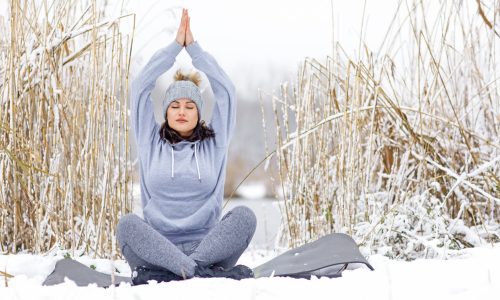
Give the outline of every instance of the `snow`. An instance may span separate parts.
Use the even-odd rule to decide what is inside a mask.
[[[224,203],[223,215],[235,207],[242,205],[251,209],[256,215],[258,220],[256,230],[252,239],[249,245],[250,249],[272,250],[277,248],[276,240],[279,239],[279,229],[282,224],[282,215],[281,215],[279,202],[274,199],[266,198],[259,199],[251,198],[234,198]]]
[[[257,182],[253,183],[250,183],[240,186],[237,192],[238,195],[244,198],[249,199],[261,199],[265,197],[267,192],[266,189],[265,184]]]
[[[8,287],[6,287],[4,278],[0,275],[0,300],[14,299],[18,300],[25,299],[162,299],[300,299],[394,299],[499,299],[500,291],[500,243],[464,250],[458,256],[445,260],[434,259],[430,260],[398,261],[379,255],[368,257],[376,271],[371,271],[365,267],[344,271],[342,278],[331,279],[323,278],[314,278],[310,280],[286,278],[265,278],[236,281],[228,279],[202,279],[196,278],[180,282],[160,283],[152,282],[148,285],[134,287],[123,283],[119,286],[106,289],[91,285],[87,287],[77,287],[70,279],[61,285],[46,287],[41,285],[46,276],[51,273],[57,260],[64,257],[63,251],[46,256],[25,254],[9,255],[0,255],[0,269],[16,277],[8,279]],[[93,265],[97,270],[110,273],[112,266],[124,276],[130,276],[130,270],[124,260],[112,261],[81,256],[75,259],[89,266]],[[251,250],[245,252],[239,262],[254,267],[271,258],[275,255],[273,251]]]
[[[65,256],[64,251],[42,255],[21,254],[13,255],[0,255],[0,271],[16,276],[9,279],[0,275],[0,299],[111,299],[155,299],[159,298],[184,299],[312,299],[319,298],[376,299],[500,299],[500,244],[495,244],[444,254],[438,259],[420,259],[409,262],[387,258],[381,254],[369,256],[369,260],[376,270],[372,272],[363,267],[355,270],[346,270],[342,278],[303,280],[287,278],[268,278],[238,281],[223,279],[194,279],[180,282],[162,283],[152,283],[146,286],[132,287],[127,283],[115,288],[104,289],[93,286],[80,288],[70,281],[57,286],[45,287],[41,285],[44,280],[52,271],[57,261]],[[343,2],[332,0],[334,12],[330,11],[330,0],[306,9],[294,2],[295,7],[288,5],[280,10],[269,8],[270,4],[282,8],[283,4],[260,1],[258,5],[245,3],[244,16],[253,19],[245,22],[239,14],[227,14],[235,4],[230,1],[219,0],[219,5],[206,4],[211,10],[202,9],[193,1],[188,1],[188,6],[192,6],[193,24],[197,37],[225,65],[240,87],[252,77],[267,76],[282,80],[272,72],[280,68],[285,70],[296,69],[295,64],[305,55],[321,58],[331,51],[330,14],[335,14],[333,27],[335,38],[352,53],[362,34],[370,49],[380,40],[386,26],[367,26],[379,23],[373,17],[390,20],[377,12],[392,11],[385,6],[372,1],[367,8],[371,15],[365,26],[369,30],[352,29],[352,23],[360,23],[361,18],[342,8]],[[239,262],[254,267],[270,259],[283,249],[274,251],[261,249],[276,237],[277,224],[267,227],[273,221],[280,222],[278,218],[264,218],[257,229],[260,238],[256,237]],[[474,170],[465,170],[460,174],[429,159],[427,161],[456,179],[455,187],[461,182],[499,204],[497,196],[488,194],[478,185],[472,184],[468,179],[494,168],[500,160],[499,156],[481,165]],[[149,44],[146,48],[135,47],[138,56],[149,57],[151,52],[172,39],[173,33],[159,25],[165,18],[154,18],[160,35],[154,30],[148,30],[151,35],[158,35],[152,41],[141,34],[136,35],[138,44]],[[131,275],[127,264],[124,260],[113,261],[77,255],[75,259],[102,272],[113,272],[125,276]],[[34,63],[39,53],[56,45],[65,38],[81,33],[87,27],[70,33],[34,50],[32,44],[28,44],[24,60],[26,65]],[[264,197],[266,191],[263,185],[251,184],[239,188],[240,195],[248,199]],[[449,233],[461,232],[469,243],[478,245],[481,241],[459,220],[455,220]],[[429,226],[443,226],[439,219],[418,221],[431,238]],[[395,228],[408,228],[408,218],[402,215],[394,217]],[[231,32],[221,35],[216,26],[203,26],[216,21],[219,25],[229,23],[233,25],[228,27]],[[260,209],[266,214],[279,213],[277,206],[270,210],[253,200],[254,210]],[[434,249],[438,249],[438,239],[417,239]],[[258,43],[250,47],[247,38],[256,32],[260,32]],[[59,156],[51,158],[50,169],[57,169]],[[379,253],[388,253],[392,250],[385,245],[377,249]],[[139,25],[147,24],[152,18],[138,18]],[[358,7],[352,11],[363,12],[362,1],[357,1]],[[158,17],[165,13],[164,7],[154,11]],[[440,192],[441,187],[438,182],[433,182],[432,187]],[[366,232],[373,229],[373,224],[359,224],[366,227]],[[0,15],[5,9],[5,1],[0,1]],[[175,7],[176,1],[167,3],[167,7]],[[236,200],[229,205],[239,205],[242,201]],[[232,42],[224,44],[228,36],[232,37]],[[53,81],[53,90],[58,91],[57,84]],[[328,121],[340,115],[334,115],[324,120]],[[259,23],[254,20],[256,15],[260,16]],[[151,7],[141,2],[138,6]],[[305,1],[301,5],[310,6]],[[292,15],[293,10],[299,14]],[[72,56],[65,58],[68,62]]]

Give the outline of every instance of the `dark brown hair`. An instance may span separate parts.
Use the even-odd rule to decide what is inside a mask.
[[[162,140],[166,140],[173,144],[177,143],[184,140],[192,142],[197,141],[203,141],[204,139],[211,138],[215,137],[215,133],[212,128],[207,126],[204,121],[200,121],[193,130],[193,132],[190,136],[185,138],[180,135],[177,131],[171,128],[168,124],[167,120],[165,120],[161,127],[159,131],[160,136]]]

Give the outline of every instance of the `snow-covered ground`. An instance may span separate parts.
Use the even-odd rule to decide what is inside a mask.
[[[118,287],[105,289],[94,286],[77,287],[71,280],[56,286],[46,287],[41,285],[46,276],[51,273],[57,260],[63,258],[62,252],[51,256],[40,256],[24,254],[10,255],[0,255],[0,270],[16,276],[5,281],[4,277],[0,276],[0,300],[13,299],[83,299],[87,300],[114,299],[292,299],[437,299],[500,299],[500,244],[465,250],[459,256],[446,260],[418,260],[410,262],[395,261],[379,255],[368,258],[376,270],[371,272],[366,267],[344,271],[342,278],[333,279],[315,278],[311,280],[284,278],[266,278],[235,281],[228,279],[193,279],[179,282],[161,283],[152,282],[148,285],[133,287],[128,284],[122,284]],[[254,267],[275,256],[272,251],[250,250],[243,255],[239,262]],[[76,259],[89,266],[94,265],[98,271],[110,272],[112,264],[109,260],[95,259],[80,257]],[[123,261],[114,261],[113,266],[124,276],[130,276],[128,265]]]
[[[450,255],[448,260],[429,259],[409,262],[392,260],[378,254],[368,258],[376,271],[371,271],[365,267],[344,271],[342,278],[333,279],[317,278],[310,280],[283,278],[266,278],[237,281],[226,279],[193,279],[181,282],[157,283],[135,287],[125,284],[115,288],[103,289],[96,286],[78,287],[71,281],[56,286],[48,287],[42,286],[42,282],[53,270],[56,262],[64,257],[65,253],[61,251],[44,256],[24,254],[10,255],[0,255],[0,271],[16,276],[7,280],[0,274],[0,300],[15,299],[83,299],[87,300],[114,299],[285,299],[400,299],[500,299],[500,243],[477,248],[464,250],[457,254]],[[238,205],[246,205],[257,213],[260,221],[253,240],[249,248],[240,259],[239,263],[254,267],[266,262],[285,249],[276,250],[274,244],[279,224],[279,207],[275,201],[268,199],[233,199],[226,205],[225,212]],[[92,258],[75,254],[75,259],[88,266],[109,274],[114,266],[117,275],[130,276],[130,270],[126,262]]]

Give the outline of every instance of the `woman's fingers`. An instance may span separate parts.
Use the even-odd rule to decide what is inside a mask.
[[[183,9],[181,19],[176,38],[176,41],[181,45],[185,46],[190,44],[195,41],[194,40],[190,27],[190,19],[189,14],[187,9]]]
[[[191,44],[194,40],[191,30],[190,25],[190,18],[188,14],[187,20],[186,33],[186,37],[185,41],[186,45],[187,45]]]
[[[183,9],[180,23],[177,34],[176,39],[176,40],[179,44],[184,46],[185,45],[186,33],[186,28],[188,20],[187,10],[185,9]]]

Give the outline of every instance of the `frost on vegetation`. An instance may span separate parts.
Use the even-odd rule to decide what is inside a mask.
[[[132,210],[130,153],[127,144],[128,115],[122,102],[127,101],[127,91],[121,88],[126,86],[131,39],[120,30],[124,17],[108,19],[91,6],[102,5],[102,1],[84,1],[77,4],[61,0],[41,1],[28,0],[20,8],[18,2],[12,1],[9,10],[10,19],[8,24],[0,24],[0,41],[0,115],[4,116],[0,129],[1,140],[0,147],[0,174],[7,174],[2,180],[2,196],[0,200],[0,209],[8,211],[1,214],[0,252],[30,251],[43,252],[58,247],[74,250],[82,246],[100,256],[113,255],[114,231],[119,216]]]
[[[367,254],[381,253],[393,258],[412,259],[423,257],[446,257],[461,249],[500,241],[500,139],[498,117],[500,113],[500,86],[496,74],[500,74],[500,65],[491,57],[500,57],[500,48],[492,46],[499,38],[486,27],[476,8],[444,1],[440,3],[443,15],[439,23],[425,13],[425,2],[415,1],[412,5],[412,22],[402,17],[385,45],[397,45],[403,34],[406,42],[398,47],[382,47],[375,53],[364,47],[356,59],[347,56],[339,44],[334,50],[334,56],[323,61],[305,60],[294,87],[283,86],[281,96],[272,98],[278,126],[276,134],[280,142],[276,154],[283,194],[282,209],[286,222],[281,231],[282,241],[289,246],[296,246],[331,232],[342,232],[352,235]],[[500,9],[488,8],[491,16],[500,17]],[[431,28],[420,24],[435,24]]]

